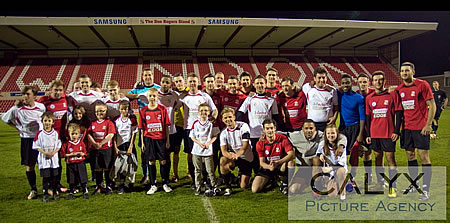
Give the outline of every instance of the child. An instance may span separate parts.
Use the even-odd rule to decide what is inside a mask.
[[[195,182],[196,190],[195,195],[200,195],[201,191],[202,179],[201,177],[202,173],[202,164],[204,160],[209,178],[212,188],[205,191],[205,195],[210,196],[215,196],[217,188],[216,188],[214,168],[213,149],[212,145],[217,138],[219,131],[218,127],[214,127],[213,123],[209,122],[208,118],[210,114],[210,108],[208,104],[202,102],[198,108],[200,119],[194,122],[192,129],[189,136],[194,142],[192,153],[193,157],[192,158],[195,169]]]
[[[133,154],[134,157],[136,157],[136,151],[134,143],[137,131],[138,132],[136,116],[134,114],[130,115],[131,106],[129,100],[120,101],[119,106],[120,116],[115,120],[115,124],[117,129],[117,136],[114,142],[115,154],[118,155],[122,153],[126,154],[129,156]],[[123,184],[125,183],[125,177],[120,173],[118,177],[119,185],[118,190],[118,194],[123,194],[124,190]],[[132,192],[135,181],[135,173],[129,176],[130,181],[129,188]],[[137,169],[137,163],[136,166]]]
[[[58,132],[54,130],[53,125],[56,119],[52,112],[45,112],[42,116],[43,130],[38,131],[34,139],[33,144],[33,149],[39,151],[39,154],[37,159],[41,177],[43,177],[43,187],[44,193],[43,202],[49,202],[49,195],[48,191],[50,186],[53,191],[53,196],[54,200],[59,200],[59,196],[57,192],[57,179],[59,172],[58,170],[59,166],[59,160],[58,153],[61,147],[61,143]]]
[[[338,128],[333,124],[326,126],[324,133],[324,139],[319,143],[318,148],[316,154],[324,164],[326,167],[322,167],[322,171],[326,173],[330,173],[331,179],[334,178],[334,182],[329,183],[328,185],[336,183],[335,192],[339,191],[345,179],[347,171],[347,162],[346,151],[344,148],[342,156],[336,156],[334,152],[338,146],[338,142],[340,139],[346,137],[342,134],[339,134]],[[340,200],[346,200],[345,188],[340,194]],[[336,193],[333,193],[329,195],[335,195]]]
[[[31,189],[27,199],[33,199],[37,198],[36,175],[35,170],[35,166],[39,152],[32,149],[33,144],[33,140],[39,130],[42,129],[41,116],[46,110],[45,105],[35,101],[37,93],[37,89],[32,86],[25,86],[22,90],[22,99],[17,104],[12,107],[2,116],[2,120],[9,125],[15,128],[19,131],[21,140],[21,165],[25,165],[27,179]]]
[[[156,180],[156,160],[159,160],[160,164],[160,171],[162,179],[163,188],[166,193],[172,192],[172,190],[169,186],[169,176],[170,164],[167,163],[167,159],[169,158],[168,153],[170,146],[170,142],[168,126],[171,124],[166,107],[157,103],[159,95],[158,94],[158,89],[152,88],[147,91],[147,97],[149,102],[148,105],[142,108],[139,113],[139,120],[140,118],[139,128],[141,132],[142,152],[144,153],[143,162],[148,162],[150,167],[149,177],[150,175],[150,188],[147,192],[147,195],[152,195],[157,191]]]
[[[103,179],[103,172],[104,174],[106,183],[105,194],[108,195],[112,193],[112,181],[109,176],[109,173],[113,163],[112,161],[113,155],[113,143],[112,139],[116,133],[116,130],[113,122],[106,119],[107,105],[103,103],[99,103],[95,105],[95,113],[97,120],[92,122],[88,130],[87,134],[89,141],[92,145],[90,153],[92,157],[94,166],[96,182],[96,188],[92,195],[96,195],[102,192],[101,186]]]
[[[89,197],[87,187],[87,182],[88,180],[86,166],[84,161],[87,153],[86,147],[84,142],[84,137],[80,137],[81,133],[81,126],[75,123],[70,123],[68,127],[69,141],[64,143],[61,149],[61,156],[65,158],[67,165],[66,164],[67,175],[67,179],[70,189],[67,199],[70,200],[74,199],[75,188],[79,182],[83,192],[83,198],[88,199]]]

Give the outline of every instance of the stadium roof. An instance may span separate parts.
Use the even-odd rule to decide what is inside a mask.
[[[438,23],[432,22],[398,22],[342,20],[292,19],[246,18],[151,17],[0,17],[0,50],[57,50],[112,49],[213,49],[305,49],[325,48],[332,49],[376,49],[382,46],[429,32],[437,30]]]

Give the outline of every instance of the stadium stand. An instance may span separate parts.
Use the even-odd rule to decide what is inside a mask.
[[[223,72],[226,78],[230,75],[236,75],[245,70],[254,76],[260,74],[264,75],[267,67],[275,67],[279,72],[280,78],[288,76],[301,85],[312,80],[314,69],[319,66],[325,67],[329,72],[329,84],[338,85],[342,73],[350,74],[354,79],[361,72],[370,74],[377,70],[382,70],[386,73],[388,85],[398,85],[402,81],[393,68],[377,57],[317,57],[308,59],[304,57],[271,57],[267,56],[253,57],[210,57],[203,56],[190,59],[168,59],[160,58],[144,59],[137,57],[114,57],[108,58],[104,57],[88,58],[23,58],[15,60],[12,64],[0,63],[0,75],[2,79],[0,83],[0,89],[3,95],[8,92],[19,92],[24,85],[36,85],[40,91],[45,91],[52,80],[60,79],[69,85],[82,74],[89,74],[95,82],[99,82],[104,88],[109,80],[117,80],[123,90],[131,89],[139,78],[142,68],[150,67],[155,75],[155,82],[159,83],[161,76],[165,74],[172,75],[176,73],[186,74],[192,72],[198,73],[202,76],[207,73]],[[14,100],[1,100],[0,112],[4,112],[12,105]],[[138,107],[134,102],[133,108]]]

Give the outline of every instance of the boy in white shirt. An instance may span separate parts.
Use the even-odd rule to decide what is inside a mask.
[[[115,125],[117,130],[116,140],[114,142],[115,154],[117,155],[120,153],[125,153],[128,155],[134,154],[136,158],[136,151],[134,143],[135,142],[136,134],[138,131],[138,125],[137,120],[135,115],[130,115],[131,105],[129,101],[124,100],[119,103],[119,107],[120,115],[115,121]],[[125,176],[120,176],[120,180],[118,187],[118,194],[122,194],[124,191]],[[130,181],[129,187],[132,192],[133,186],[135,182],[135,173],[133,176],[129,177]]]
[[[40,172],[41,177],[43,177],[43,185],[44,193],[43,202],[49,202],[49,195],[48,190],[50,185],[54,193],[53,194],[54,200],[59,200],[59,196],[57,192],[57,177],[59,174],[58,167],[59,169],[59,160],[58,153],[61,147],[61,142],[59,138],[59,134],[54,130],[53,126],[55,119],[55,117],[52,112],[45,112],[42,116],[43,130],[40,130],[36,135],[33,142],[33,149],[39,151],[38,159],[38,165]]]
[[[217,138],[220,131],[217,126],[216,128],[208,119],[210,112],[210,108],[208,104],[204,103],[199,105],[198,110],[200,119],[195,121],[192,129],[189,136],[192,140],[194,142],[191,154],[192,154],[192,158],[195,169],[195,182],[196,190],[195,195],[200,195],[201,191],[202,179],[202,164],[204,160],[206,169],[212,188],[205,191],[205,195],[210,196],[215,196],[218,189],[216,188],[214,168],[213,149],[212,145]]]

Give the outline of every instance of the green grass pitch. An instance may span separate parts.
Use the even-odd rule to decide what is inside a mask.
[[[202,196],[195,196],[193,191],[190,187],[190,181],[187,177],[186,153],[180,152],[179,174],[182,179],[177,183],[171,183],[174,191],[168,194],[160,190],[153,195],[149,196],[139,183],[135,184],[137,192],[120,194],[114,193],[108,196],[102,194],[86,200],[78,193],[75,200],[64,200],[66,194],[62,194],[60,201],[51,201],[47,203],[42,203],[42,181],[36,168],[39,198],[34,200],[25,200],[30,190],[25,174],[25,167],[20,165],[20,139],[17,131],[1,122],[0,128],[0,222],[206,222],[210,221],[223,222],[288,222],[288,198],[281,194],[278,188],[258,194],[254,194],[249,190],[234,189],[234,194],[230,197],[219,196],[206,198]],[[439,139],[431,141],[431,150],[430,155],[433,166],[450,166],[450,157],[449,153],[450,143],[450,114],[447,109],[442,115],[438,132]],[[396,157],[398,166],[407,166],[406,153],[397,147]],[[65,163],[63,169],[62,183],[67,187],[65,172]],[[139,165],[136,181],[140,180],[142,176],[142,171]],[[448,185],[449,179],[449,174],[447,174],[447,185],[446,189],[448,198],[450,189]],[[94,183],[90,181],[88,185],[91,194],[93,190]],[[213,212],[209,212],[204,208],[210,204]],[[90,174],[89,165],[87,165],[89,178]],[[158,170],[158,181],[161,181]],[[447,200],[447,216],[449,209]]]

